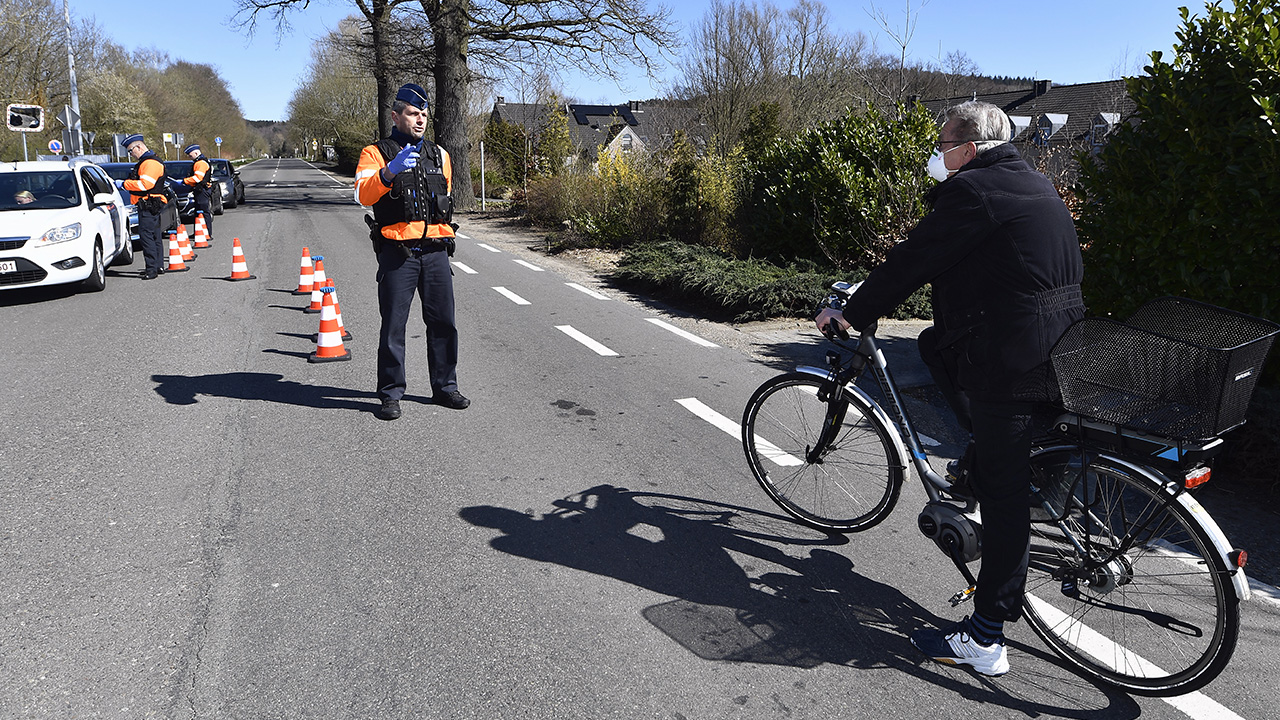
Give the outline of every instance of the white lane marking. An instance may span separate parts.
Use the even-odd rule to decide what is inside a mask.
[[[494,253],[501,253],[500,250],[489,245],[484,243],[477,243],[478,247],[479,247]]]
[[[492,288],[518,305],[531,305],[531,303],[518,295],[501,286],[497,286]]]
[[[646,318],[647,321],[671,332],[685,339],[705,347],[719,347],[718,345],[657,318]]]
[[[698,417],[718,428],[735,438],[740,440],[742,432],[740,424],[733,421],[719,413],[695,398],[676,399],[676,401]],[[760,453],[779,466],[797,466],[803,464],[801,460],[783,451],[776,446],[760,437],[755,437],[756,446]]]
[[[603,300],[608,300],[609,298],[602,294],[579,284],[570,282],[565,284],[570,287],[596,299]]]
[[[545,269],[533,264],[520,259],[515,259],[514,262],[532,270],[541,272]]]
[[[571,326],[567,325],[561,325],[556,328],[587,347],[602,356],[619,356],[616,352],[582,333]]]
[[[467,274],[478,274],[476,270],[461,262],[455,261],[451,261],[451,264],[459,269],[463,272]]]
[[[460,233],[455,233],[455,236],[460,239],[464,239],[471,240],[470,236]]]
[[[1127,668],[1137,669],[1148,675],[1165,675],[1165,671],[1132,651],[1117,644],[1086,625],[1070,618],[1056,608],[1028,593],[1026,599],[1046,622],[1054,626],[1070,623],[1073,643],[1100,662],[1114,669],[1121,665]],[[1244,720],[1239,715],[1198,691],[1180,696],[1161,699],[1196,720]]]

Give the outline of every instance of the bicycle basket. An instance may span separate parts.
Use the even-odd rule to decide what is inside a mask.
[[[1104,318],[1086,318],[1072,325],[1054,347],[1051,357],[1065,409],[1086,417],[1174,439],[1200,439],[1220,434],[1241,425],[1265,360],[1280,327],[1274,323],[1188,299],[1167,297],[1148,302],[1124,323]]]

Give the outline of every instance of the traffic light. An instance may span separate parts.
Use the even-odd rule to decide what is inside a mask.
[[[42,106],[20,105],[12,104],[8,106],[6,115],[7,121],[7,127],[11,130],[21,132],[37,132],[44,129],[44,110]]]

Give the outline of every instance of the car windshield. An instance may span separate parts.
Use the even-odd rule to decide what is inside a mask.
[[[63,209],[80,205],[80,195],[73,170],[63,170],[0,173],[0,211],[44,209]]]

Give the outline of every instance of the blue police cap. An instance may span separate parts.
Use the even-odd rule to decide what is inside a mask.
[[[200,149],[200,145],[194,143],[187,146],[183,149],[183,154],[188,154],[194,151],[199,153]]]
[[[412,83],[408,83],[400,87],[396,95],[396,100],[403,101],[420,109],[426,109],[428,105],[426,92],[421,86]]]
[[[143,134],[128,134],[121,142],[121,146],[127,150],[129,146],[136,142],[142,142],[144,139]]]

